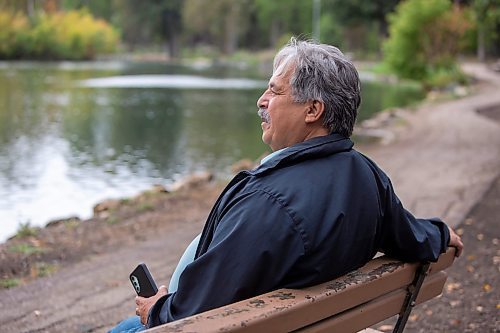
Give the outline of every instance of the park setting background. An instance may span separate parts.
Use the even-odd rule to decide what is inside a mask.
[[[260,140],[258,119],[255,115],[255,101],[266,84],[271,68],[272,54],[292,36],[312,38],[338,46],[359,64],[363,81],[363,100],[358,123],[387,108],[409,105],[420,100],[432,89],[452,90],[467,83],[467,78],[457,66],[456,57],[477,57],[481,60],[493,59],[499,55],[499,1],[450,1],[446,0],[372,1],[309,0],[305,1],[225,0],[145,1],[139,5],[136,1],[2,0],[0,4],[0,132],[0,215],[2,226],[0,241],[26,228],[42,226],[51,220],[71,217],[86,218],[91,217],[93,205],[105,199],[131,196],[156,184],[169,185],[191,173],[206,169],[227,176],[233,163],[244,158],[256,159],[267,150]]]
[[[498,327],[499,240],[497,223],[500,182],[498,178],[498,93],[500,62],[500,0],[373,0],[182,0],[0,0],[0,323],[1,331],[93,332],[111,327],[133,309],[133,292],[127,279],[131,266],[146,258],[156,280],[167,281],[182,251],[200,229],[219,193],[238,168],[251,168],[270,149],[261,142],[261,131],[256,102],[271,75],[273,55],[293,36],[336,45],[356,64],[362,80],[362,102],[353,138],[357,148],[387,168],[402,200],[419,214],[431,212],[452,223],[466,243],[465,255],[452,266],[442,297],[415,309],[407,327],[408,332],[437,331],[490,331]],[[391,321],[376,326],[383,331],[391,331]]]

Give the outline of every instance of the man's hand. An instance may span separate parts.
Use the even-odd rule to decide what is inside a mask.
[[[455,256],[458,257],[461,255],[463,248],[463,244],[461,239],[460,236],[455,233],[449,226],[448,229],[449,227],[450,240],[448,245],[451,247],[455,247],[456,248],[456,252]]]
[[[153,296],[148,298],[136,296],[135,301],[137,306],[136,309],[136,315],[140,316],[141,322],[143,325],[147,326],[147,323],[149,311],[159,298],[164,295],[168,293],[167,287],[163,285],[159,287],[158,292]]]

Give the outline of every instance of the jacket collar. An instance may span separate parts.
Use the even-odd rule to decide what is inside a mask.
[[[253,175],[257,176],[265,174],[271,170],[297,163],[304,160],[318,158],[342,152],[351,150],[354,144],[350,139],[336,133],[324,136],[316,137],[289,147],[275,157],[250,172]]]

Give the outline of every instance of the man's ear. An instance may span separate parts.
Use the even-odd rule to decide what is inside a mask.
[[[322,116],[324,112],[324,107],[325,107],[323,102],[316,100],[314,100],[307,105],[305,121],[307,123],[313,123],[319,120]]]

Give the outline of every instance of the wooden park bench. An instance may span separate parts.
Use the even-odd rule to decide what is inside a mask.
[[[393,332],[402,332],[413,306],[426,301],[441,294],[447,275],[442,271],[454,262],[455,248],[449,248],[447,252],[441,255],[436,263],[427,264],[413,263],[406,263],[383,256],[372,260],[362,267],[334,280],[304,289],[281,289],[156,327],[146,331],[151,333],[184,332],[287,332],[293,331],[304,332],[357,332],[394,315],[400,315]]]

